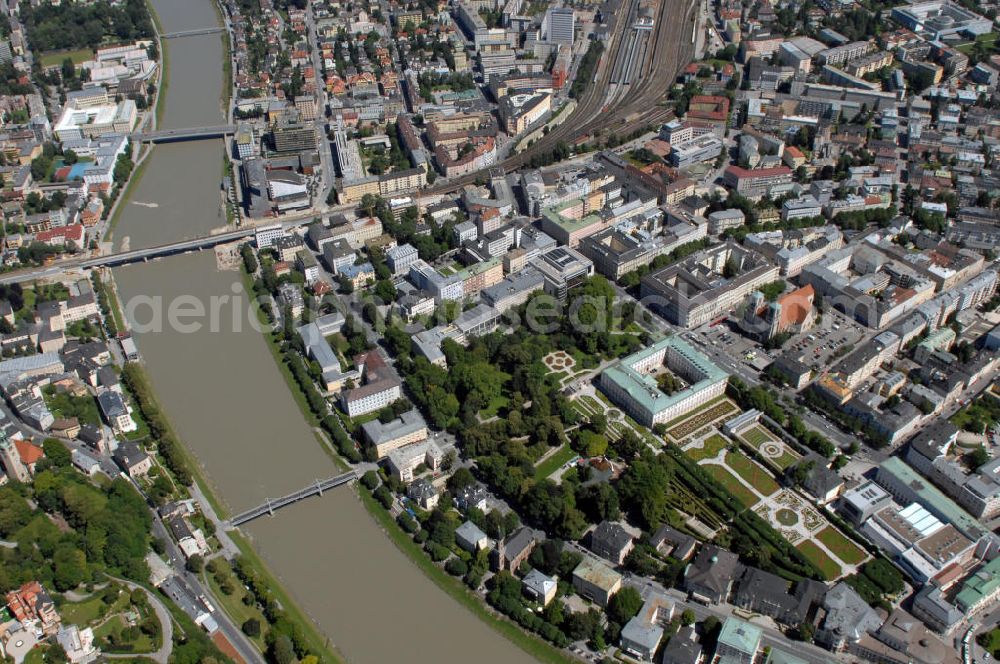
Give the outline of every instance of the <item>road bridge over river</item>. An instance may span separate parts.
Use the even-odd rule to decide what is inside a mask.
[[[235,133],[237,127],[233,124],[226,125],[204,126],[159,130],[144,132],[138,132],[132,135],[138,141],[151,143],[178,142],[219,138]]]

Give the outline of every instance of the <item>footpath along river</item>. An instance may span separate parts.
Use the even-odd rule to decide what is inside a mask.
[[[237,272],[217,270],[212,252],[201,252],[114,270],[123,306],[136,298],[159,299],[164,311],[176,297],[194,297],[208,308],[213,297],[237,295],[238,305],[221,306],[223,322],[214,330],[206,324],[197,332],[168,329],[136,333],[137,343],[160,403],[183,441],[202,467],[220,501],[236,512],[338,472],[294,402],[261,334],[250,326],[249,304]],[[532,661],[526,653],[498,634],[432,583],[383,533],[350,488],[339,488],[244,526],[258,552],[293,597],[350,663],[383,664],[390,662],[508,664]],[[126,239],[134,249],[202,234],[225,223],[218,209],[223,143],[212,140],[156,146],[124,210],[114,237],[116,248]],[[217,124],[223,118],[219,106],[224,52],[219,34],[170,39],[167,96],[162,128]],[[209,0],[151,0],[167,32],[217,25],[219,19]],[[135,310],[137,320],[149,321],[148,304]]]

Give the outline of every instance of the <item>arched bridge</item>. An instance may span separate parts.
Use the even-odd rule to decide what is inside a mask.
[[[266,514],[273,515],[276,510],[314,495],[322,495],[323,491],[340,486],[356,479],[357,475],[356,471],[352,471],[321,481],[317,481],[281,498],[273,500],[267,500],[262,504],[254,508],[233,516],[228,523],[235,527],[260,517]]]

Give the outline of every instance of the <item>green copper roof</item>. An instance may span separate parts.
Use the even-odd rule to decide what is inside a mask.
[[[753,654],[757,651],[762,634],[761,628],[741,620],[733,618],[727,618],[723,625],[718,641],[719,644],[724,644],[743,653]]]
[[[686,342],[678,337],[670,336],[648,347],[622,359],[619,363],[605,370],[604,376],[625,391],[645,409],[652,413],[656,413],[665,409],[710,385],[728,379],[728,374],[711,362],[708,357],[699,352]],[[671,395],[667,395],[658,388],[656,380],[652,376],[636,371],[631,367],[663,349],[672,348],[697,368],[702,377],[687,388]]]
[[[1000,558],[994,558],[966,580],[956,598],[957,607],[964,612],[972,611],[983,600],[991,595],[1000,585]]]

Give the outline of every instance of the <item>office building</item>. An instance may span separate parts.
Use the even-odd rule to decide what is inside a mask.
[[[575,14],[574,9],[567,7],[547,9],[542,24],[542,31],[543,37],[548,43],[572,46],[575,38]]]

